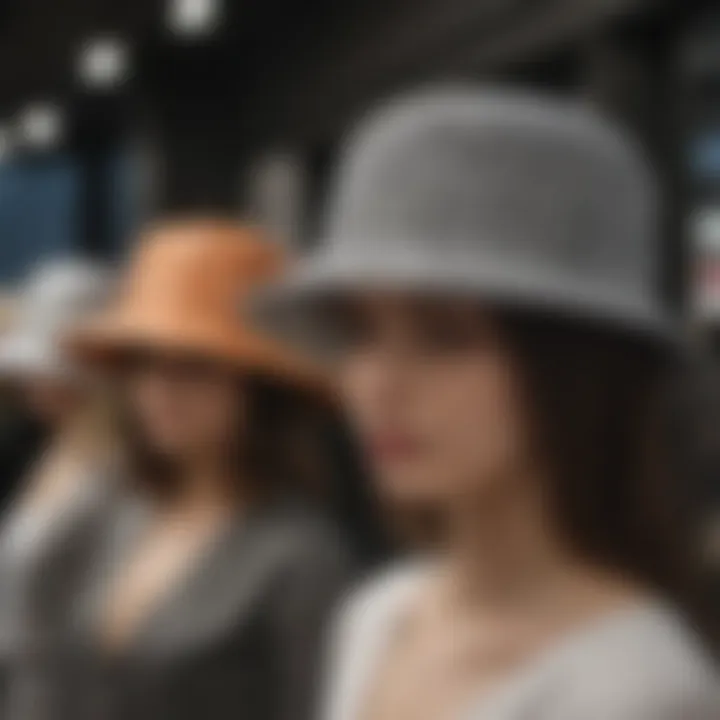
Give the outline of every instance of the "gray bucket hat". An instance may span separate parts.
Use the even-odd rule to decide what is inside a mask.
[[[659,252],[657,198],[652,174],[631,142],[613,125],[577,103],[520,92],[493,89],[441,87],[399,99],[370,117],[351,138],[340,164],[334,195],[330,197],[323,240],[314,254],[300,262],[283,283],[264,292],[257,300],[258,317],[278,331],[305,341],[323,340],[318,301],[358,289],[375,288],[477,296],[489,301],[595,321],[658,338],[672,336],[672,323],[656,292]]]
[[[104,266],[85,259],[62,258],[50,260],[38,266],[29,276],[20,289],[16,317],[10,328],[0,339],[0,378],[9,379],[20,377],[41,376],[71,380],[82,378],[82,371],[64,352],[62,342],[65,334],[105,305],[113,288],[112,275]]]

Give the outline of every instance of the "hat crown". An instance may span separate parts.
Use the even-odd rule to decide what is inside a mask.
[[[549,273],[562,284],[563,278],[608,287],[635,297],[654,294],[657,270],[656,223],[657,204],[651,175],[636,149],[611,125],[576,104],[522,93],[456,88],[427,91],[392,104],[361,127],[348,146],[326,218],[326,251],[339,255],[410,252],[430,260],[450,255],[489,267],[497,263]]]
[[[142,241],[134,257],[123,288],[121,303],[121,312],[132,311],[169,319],[204,320],[228,323],[228,327],[236,327],[238,301],[255,287],[278,273],[284,261],[281,247],[265,240],[260,233],[230,224],[186,222],[175,225],[160,226],[148,232]]]
[[[256,229],[222,220],[182,219],[175,222],[157,225],[145,234],[132,256],[118,301],[110,310],[76,331],[68,342],[73,354],[86,362],[112,365],[137,350],[208,359],[237,370],[250,372],[313,394],[328,392],[325,378],[313,363],[287,349],[273,337],[263,333],[249,321],[247,295],[279,275],[286,261],[283,249]]]

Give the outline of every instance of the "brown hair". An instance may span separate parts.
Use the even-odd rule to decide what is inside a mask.
[[[699,543],[688,483],[679,477],[679,467],[669,448],[673,445],[668,420],[670,394],[675,367],[669,354],[635,336],[565,321],[508,314],[499,323],[510,351],[518,363],[531,415],[531,425],[551,471],[547,493],[556,524],[571,548],[588,560],[616,569],[657,590],[694,613],[702,601]]]
[[[325,493],[329,473],[324,450],[327,428],[333,419],[330,408],[293,388],[261,377],[240,377],[237,382],[237,400],[247,420],[228,453],[227,466],[238,484],[233,490],[240,496],[256,501],[263,501],[281,494],[296,494],[317,497]],[[121,427],[129,473],[142,489],[158,498],[172,495],[179,469],[174,460],[158,453],[145,442],[128,408],[124,407],[121,413]]]

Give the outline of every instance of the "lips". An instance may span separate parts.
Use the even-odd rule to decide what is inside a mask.
[[[417,438],[406,434],[396,433],[387,433],[372,437],[367,444],[368,450],[371,457],[378,462],[391,462],[406,461],[411,459],[418,455],[422,446]]]

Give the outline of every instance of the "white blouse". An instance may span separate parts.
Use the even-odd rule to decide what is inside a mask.
[[[661,602],[648,602],[614,612],[562,640],[499,687],[468,708],[455,720],[720,720],[720,680],[713,662],[693,633],[674,610]],[[403,564],[384,572],[354,594],[338,618],[332,638],[323,720],[362,720],[368,693],[395,627],[418,593],[428,570],[421,565]]]

